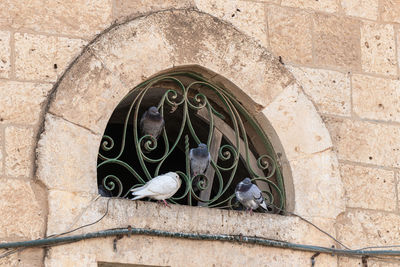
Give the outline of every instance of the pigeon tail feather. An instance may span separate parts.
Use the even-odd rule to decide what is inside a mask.
[[[260,206],[264,209],[268,211],[268,209],[266,205],[266,203],[267,202],[263,201],[260,203]]]
[[[135,198],[131,198],[131,200],[135,200],[145,198],[143,197],[147,197],[144,195],[139,195],[137,196],[133,197]]]

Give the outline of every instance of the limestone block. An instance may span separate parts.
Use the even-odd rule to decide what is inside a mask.
[[[195,4],[199,10],[210,14],[231,23],[240,30],[259,41],[263,46],[267,47],[266,15],[265,12],[264,4],[260,3],[236,0],[227,1],[215,0],[195,0]]]
[[[298,85],[294,84],[285,89],[263,112],[277,133],[284,148],[286,155],[289,160],[302,158],[317,152],[323,151],[332,147],[332,145],[329,134],[313,105],[301,91]]]
[[[382,0],[381,3],[381,16],[383,21],[391,22],[395,22],[400,23],[400,1],[398,0]]]
[[[167,209],[159,204],[143,201],[133,201],[125,199],[110,199],[107,216],[96,224],[75,232],[76,234],[102,230],[110,228],[132,226],[140,228],[157,229],[168,231],[219,234],[223,233],[235,235],[239,234],[262,237],[293,242],[330,246],[333,240],[320,232],[310,225],[296,217],[257,213],[252,216],[244,212],[177,205],[173,205]],[[48,228],[48,234],[69,229],[72,223],[77,221],[71,229],[94,222],[105,214],[108,199],[100,197],[97,201],[90,202],[95,195],[90,195],[83,193],[74,193],[51,190],[49,197],[50,203],[49,207]],[[314,217],[312,221],[335,236],[335,220],[330,218]],[[65,200],[69,203],[62,207]]]
[[[350,18],[342,18],[330,15],[320,14],[315,14],[314,19],[314,48],[315,58],[318,63],[326,66],[341,67],[345,67],[351,69],[360,69],[360,44],[359,37],[360,26],[358,21]]]
[[[58,37],[50,36],[15,33],[15,54],[16,76],[21,79],[30,80],[55,81],[62,73],[68,65],[80,52],[86,43],[86,41],[62,37]]]
[[[378,16],[378,8],[379,0],[341,0],[341,5],[346,15],[351,16],[359,17],[374,20],[376,20]]]
[[[28,248],[18,253],[19,263],[18,267],[43,267],[44,257],[44,252],[45,252],[43,248]]]
[[[96,165],[100,140],[100,136],[95,135],[83,128],[73,124],[55,116],[48,114],[45,121],[45,130],[38,144],[37,155],[38,166],[37,175],[40,180],[44,182],[48,189],[59,189],[74,192],[78,192],[97,193],[97,176]]]
[[[19,179],[10,179],[2,178],[1,181],[2,185],[2,189],[0,192],[0,209],[1,213],[0,220],[0,237],[7,238],[14,238],[35,239],[43,236],[44,232],[45,216],[45,212],[43,209],[43,202],[38,198],[42,197],[35,194],[37,193],[33,191],[31,183],[27,180]]]
[[[361,258],[350,258],[342,256],[338,257],[338,267],[342,267],[357,266],[362,266],[362,262]],[[368,258],[368,262],[369,264],[369,260]]]
[[[398,267],[399,265],[399,261],[395,258],[391,259],[391,258],[386,259],[385,258],[381,259],[369,259],[368,262],[368,266],[375,267]]]
[[[304,9],[311,9],[330,13],[337,12],[338,8],[338,4],[337,1],[333,0],[321,0],[317,1],[301,0],[282,0],[281,5],[284,6],[296,7]]]
[[[208,15],[194,11],[165,11],[137,19],[112,30],[100,38],[98,42],[94,44],[92,48],[112,72],[118,73],[120,78],[128,87],[132,88],[142,81],[159,72],[176,66],[199,65],[219,74],[229,80],[239,88],[257,104],[264,106],[272,100],[292,78],[276,59],[259,45],[230,26]]]
[[[0,266],[3,267],[8,267],[13,266],[11,267],[18,266],[18,254],[13,254],[7,257],[3,258],[0,259]],[[3,249],[5,250],[0,250],[1,255],[2,254],[7,252],[7,250]]]
[[[400,69],[400,45],[397,45],[397,60],[398,66]],[[397,44],[400,44],[400,33],[398,32],[397,31],[396,38]]]
[[[391,259],[390,257],[382,257],[382,259],[378,259],[370,258],[367,259],[367,264],[368,266],[377,267],[395,267],[399,266],[399,262],[395,259]],[[355,258],[339,257],[338,265],[339,267],[358,266],[363,266],[361,257]]]
[[[397,180],[397,193],[399,197],[399,191],[400,193],[399,189],[400,191],[400,174],[398,173],[396,178]],[[400,204],[400,199],[399,202],[398,204]]]
[[[115,28],[102,36],[91,48],[94,52],[102,61],[111,72],[118,74],[121,81],[125,83],[128,87],[132,88],[136,86],[141,82],[160,71],[172,67],[172,63],[170,55],[173,50],[167,46],[163,36],[157,24],[153,24],[143,18],[139,18],[129,23]]]
[[[94,194],[82,193],[80,194],[57,190],[49,190],[48,199],[49,200],[47,230],[47,235],[50,235],[65,232],[76,228],[82,226],[75,221],[80,215],[85,216],[90,216],[91,221],[95,221],[96,219],[101,217],[101,213],[97,216],[91,216],[84,212],[86,207],[91,204],[91,200],[97,196]]]
[[[6,0],[0,2],[0,26],[16,29],[27,29],[39,32],[43,32],[59,34],[66,34],[90,38],[95,34],[106,28],[111,22],[112,18],[111,14],[112,10],[112,1],[108,0],[99,0],[93,1],[89,0],[67,1],[48,1],[44,3],[40,0],[29,1],[28,3],[19,1]]]
[[[215,241],[206,241],[192,240],[146,236],[132,236],[131,238],[125,237],[117,241],[117,252],[113,248],[113,241],[114,237],[92,240],[82,241],[77,243],[60,246],[52,247],[49,251],[46,261],[46,266],[74,266],[72,259],[75,259],[86,266],[97,266],[97,262],[128,264],[134,264],[134,266],[219,266],[223,267],[234,266],[269,266],[273,267],[290,266],[306,266],[310,266],[310,258],[314,253],[267,247],[264,246]],[[337,266],[337,258],[327,254],[321,254],[316,259],[316,265],[321,266]]]
[[[52,86],[52,84],[39,83],[19,82],[3,80],[0,80],[0,124],[9,123],[18,123],[32,125],[38,123],[43,102],[45,101]]]
[[[288,68],[302,87],[307,95],[313,100],[319,112],[324,113],[350,116],[351,89],[350,91],[350,78],[348,74],[335,71],[298,67],[288,66]]]
[[[353,91],[352,95],[353,99],[353,111],[359,116],[363,118],[373,119],[377,120],[394,121],[400,122],[400,81],[398,80],[380,78],[364,75],[356,74],[352,76],[352,83]]]
[[[5,129],[5,173],[10,176],[22,176],[26,177],[30,176],[33,166],[34,159],[33,150],[34,136],[34,132],[32,128],[27,128],[10,126]]]
[[[88,52],[86,52],[75,62],[73,66],[63,78],[58,87],[57,92],[50,106],[50,112],[66,119],[72,122],[90,129],[94,132],[102,135],[110,117],[115,108],[123,97],[128,93],[128,89],[122,85],[120,81],[111,72],[104,68],[101,62]]]
[[[396,208],[396,188],[394,172],[386,170],[351,165],[345,164],[341,164],[340,168],[342,180],[344,185],[347,202],[347,207],[394,211]]]
[[[165,9],[169,9],[173,8],[177,9],[184,8],[189,8],[193,6],[192,0],[116,0],[114,5],[114,9],[113,13],[115,18],[119,18],[129,16],[133,16],[145,13],[157,11]]]
[[[310,157],[305,158],[292,161],[291,165],[295,192],[295,213],[307,217],[317,217],[334,218],[345,209],[345,203],[343,187],[340,175],[336,155],[331,151],[329,150],[324,152],[318,153]]]
[[[400,216],[395,214],[372,211],[362,211],[352,210],[354,211],[349,211],[340,215],[337,220],[337,228],[338,238],[346,244],[350,244],[355,248],[361,248],[367,246],[380,246],[397,244],[400,237]]]
[[[4,155],[3,154],[4,141],[4,137],[3,133],[0,133],[0,144],[3,144],[0,147],[1,148],[0,151],[0,172],[1,174],[5,173],[2,171],[4,170],[3,163],[4,162],[3,159]]]
[[[11,53],[10,46],[10,33],[5,31],[0,31],[0,77],[3,78],[8,78],[11,65],[11,61],[10,54]]]
[[[335,150],[338,152],[338,158],[340,159],[391,167],[400,167],[400,130],[398,126],[369,122],[353,121],[349,119],[333,118],[325,117],[326,125],[331,135]]]
[[[380,24],[369,22],[363,22],[361,29],[361,53],[362,69],[367,72],[391,75],[397,75],[397,64],[395,39],[393,25],[386,24]]]
[[[269,35],[271,47],[275,55],[282,56],[284,62],[288,61],[292,62],[307,63],[312,63],[312,48],[311,15],[307,13],[296,10],[287,9],[276,6],[268,6],[268,21]]]

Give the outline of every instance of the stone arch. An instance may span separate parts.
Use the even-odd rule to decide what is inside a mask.
[[[58,82],[45,115],[44,128],[37,146],[37,178],[44,182],[49,191],[49,203],[48,234],[61,232],[71,223],[77,208],[85,206],[97,193],[96,161],[100,140],[109,118],[122,97],[138,84],[152,76],[171,70],[184,69],[197,72],[232,91],[242,102],[269,135],[277,152],[281,154],[281,162],[284,171],[286,191],[288,196],[288,209],[306,217],[333,220],[344,208],[343,191],[338,170],[336,155],[332,151],[332,145],[329,134],[315,108],[291,75],[270,53],[254,41],[230,25],[207,14],[194,10],[173,10],[157,12],[137,18],[107,30],[89,45]],[[213,216],[224,216],[226,211],[207,211],[198,208],[176,207],[182,213],[183,221],[160,224],[151,219],[152,212],[160,212],[150,203],[140,203],[139,209],[146,210],[148,218],[141,220],[128,215],[133,203],[126,200],[113,200],[115,211],[109,219],[94,227],[100,229],[109,224],[116,228],[115,217],[121,225],[133,225],[169,229],[189,229],[210,232],[209,221],[207,227],[186,221],[193,216],[204,217],[207,212]],[[229,218],[231,225],[239,224],[239,220],[245,220],[251,234],[263,236],[271,235],[262,227],[253,227],[245,217]],[[103,212],[101,204],[91,207],[91,215]],[[91,222],[90,215],[81,217],[82,222]],[[264,215],[279,221],[278,215]],[[217,225],[211,232],[223,232]],[[236,233],[234,226],[230,233]]]

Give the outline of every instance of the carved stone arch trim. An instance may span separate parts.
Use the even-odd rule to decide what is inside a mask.
[[[142,81],[166,71],[181,69],[197,72],[230,90],[244,105],[269,135],[276,151],[280,153],[285,181],[288,209],[303,216],[333,220],[344,208],[343,191],[336,156],[333,151],[329,134],[315,108],[289,72],[264,48],[232,26],[209,15],[195,10],[174,10],[153,13],[130,21],[106,31],[87,47],[59,82],[45,117],[44,130],[37,145],[37,178],[44,182],[49,191],[49,200],[48,234],[62,232],[71,225],[80,208],[84,208],[97,193],[97,180],[96,169],[98,149],[102,134],[113,111],[123,96]],[[233,227],[221,228],[220,222],[229,211],[178,206],[172,207],[179,216],[175,219],[168,216],[168,211],[163,211],[151,203],[138,203],[134,206],[131,201],[114,199],[111,204],[110,215],[100,223],[88,229],[92,230],[131,225],[169,230],[237,234],[237,223],[249,228],[247,234],[301,242],[310,229],[294,218],[263,214],[249,218],[239,215],[224,219]],[[103,214],[105,201],[101,199],[90,207],[86,215],[80,218],[79,225],[92,221]],[[281,222],[291,225],[282,236],[270,235]],[[261,223],[266,217],[270,218],[270,229]],[[207,221],[206,225],[189,219],[194,217]],[[168,218],[164,224],[151,218]],[[133,215],[140,211],[144,214],[140,220]]]

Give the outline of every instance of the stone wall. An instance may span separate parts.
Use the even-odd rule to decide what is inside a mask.
[[[303,88],[286,90],[286,95],[277,91],[270,99],[260,98],[256,91],[251,97],[256,103],[266,107],[265,101],[277,100],[276,109],[284,108],[294,113],[277,113],[272,107],[264,110],[264,116],[280,118],[270,123],[279,133],[285,127],[290,134],[278,135],[283,146],[297,149],[284,151],[291,162],[295,189],[304,194],[295,195],[294,211],[307,215],[350,247],[355,248],[371,245],[383,245],[396,244],[400,234],[398,184],[400,158],[399,47],[400,2],[385,0],[326,0],[312,1],[290,0],[231,1],[187,0],[182,1],[147,0],[115,0],[46,2],[38,0],[28,2],[8,0],[0,2],[0,170],[3,188],[0,194],[0,241],[35,239],[71,226],[71,217],[54,216],[48,221],[48,214],[65,209],[75,215],[90,202],[92,195],[60,192],[59,188],[49,188],[48,180],[37,178],[36,149],[46,114],[49,121],[53,115],[69,119],[60,126],[56,119],[45,127],[70,127],[77,131],[100,134],[104,127],[85,117],[87,110],[72,106],[48,109],[49,97],[57,82],[84,47],[101,32],[113,25],[147,13],[170,8],[194,8],[227,22],[252,38],[281,60]],[[185,262],[148,259],[149,251],[143,248],[154,246],[163,251],[167,243],[174,242],[175,249],[172,254],[179,254],[179,248],[198,246],[202,256],[219,248],[221,252],[209,261],[210,265],[221,263],[241,265],[243,259],[225,256],[238,254],[253,255],[258,259],[247,263],[279,265],[296,262],[305,266],[309,266],[311,254],[258,247],[218,243],[139,238],[134,241],[123,238],[122,252],[112,254],[111,239],[99,242],[83,242],[49,250],[46,254],[40,249],[24,250],[0,261],[5,266],[55,266],[72,266],[75,260],[93,264],[97,261],[129,262],[180,266]],[[312,243],[329,246],[331,242],[293,218],[278,219],[273,216],[273,225],[280,234],[287,232],[287,219],[299,233],[290,233],[280,238],[301,243]],[[328,201],[324,205],[331,205],[335,211],[343,211],[335,218],[324,216],[309,199],[315,199],[314,192],[321,190],[330,190],[329,178],[340,172],[345,197],[335,193],[337,203]],[[323,138],[319,146],[305,134],[301,139],[293,139],[289,129],[313,128],[314,123],[300,120],[305,113],[307,118],[313,117],[315,108],[319,115],[314,117],[319,126],[320,115],[329,132],[333,145],[333,153],[329,136]],[[326,266],[357,266],[362,261],[354,259],[320,256],[316,262]],[[119,220],[129,205],[122,201],[116,204],[112,214]],[[90,222],[97,218],[105,203],[101,200],[99,207],[82,219],[81,223]],[[174,207],[174,212],[190,215],[194,208]],[[313,177],[323,177],[322,183],[307,191]],[[142,259],[127,252],[135,245],[140,247]],[[310,177],[309,183],[296,184],[296,175]],[[62,161],[69,146],[60,146],[60,157],[52,160]],[[222,219],[224,212],[211,211],[211,217]],[[387,266],[386,262],[370,260],[371,266]],[[281,124],[289,115],[298,115],[291,123]],[[128,215],[121,223],[139,224]],[[60,114],[67,108],[79,110],[74,114]],[[203,257],[194,257],[191,263],[195,265],[201,263]],[[88,94],[85,99],[88,105],[97,94]],[[338,157],[338,161],[331,167],[315,169],[316,166],[327,166]],[[111,227],[116,223],[111,219],[100,226]],[[156,70],[145,68],[145,75],[154,75]],[[72,136],[57,136],[55,138],[77,140]],[[129,77],[122,77],[123,82],[135,82]],[[90,145],[93,140],[79,140],[83,144]],[[237,85],[242,88],[246,84],[238,79]],[[90,248],[84,253],[78,253],[82,247]],[[185,62],[185,58],[175,58],[176,62]],[[293,105],[299,101],[304,103],[293,109]],[[82,92],[77,90],[73,92],[79,98]],[[154,228],[162,225],[148,224]],[[195,224],[192,229],[200,231]],[[345,209],[340,205],[345,200]],[[266,233],[259,229],[255,233]],[[302,171],[295,171],[305,165]],[[249,218],[242,218],[249,224]],[[308,106],[310,99],[314,105]],[[82,126],[81,121],[89,122]]]

